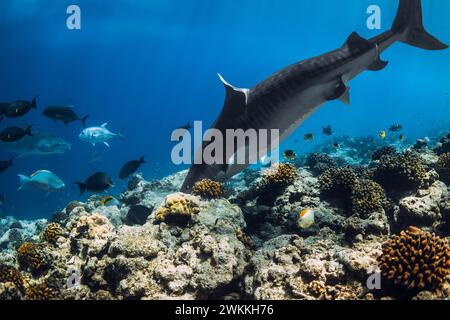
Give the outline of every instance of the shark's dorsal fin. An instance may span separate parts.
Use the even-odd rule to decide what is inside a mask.
[[[219,73],[218,75],[220,79],[224,85],[226,90],[226,96],[224,106],[224,110],[230,111],[235,109],[245,107],[247,104],[249,91],[251,90],[247,89],[237,88],[228,83]]]
[[[343,44],[347,46],[351,49],[367,46],[373,46],[373,44],[368,40],[360,36],[357,32],[353,32],[348,38],[345,44]]]

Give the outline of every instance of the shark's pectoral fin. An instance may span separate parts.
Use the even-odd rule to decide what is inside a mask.
[[[350,105],[350,87],[348,87],[341,79],[340,81],[336,86],[334,91],[330,96],[328,99],[329,101],[338,99],[343,102],[347,105]]]
[[[378,71],[382,70],[387,66],[389,62],[387,61],[383,61],[380,59],[378,59],[378,60],[371,64],[368,68],[369,71]]]
[[[379,71],[383,69],[387,66],[389,62],[387,61],[383,61],[380,56],[380,53],[378,45],[376,45],[376,51],[377,55],[376,59],[368,68],[368,70],[373,71]]]
[[[237,112],[242,112],[242,108],[244,108],[247,104],[248,95],[250,90],[246,89],[237,88],[228,83],[219,73],[218,75],[220,79],[224,85],[226,90],[226,96],[224,105],[223,112],[235,114]]]

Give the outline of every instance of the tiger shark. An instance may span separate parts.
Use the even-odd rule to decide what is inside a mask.
[[[425,30],[422,19],[422,5],[421,0],[400,0],[396,17],[391,29],[371,39],[365,39],[355,32],[350,35],[343,46],[333,51],[289,66],[261,82],[251,89],[242,89],[232,86],[220,77],[226,89],[226,97],[223,109],[212,128],[221,131],[224,137],[227,129],[241,130],[279,129],[279,142],[284,140],[291,134],[314,112],[321,106],[329,101],[340,100],[347,104],[351,103],[349,82],[354,78],[365,71],[378,71],[384,69],[389,63],[381,59],[380,54],[397,42],[401,42],[426,50],[442,50],[449,47],[431,35]],[[225,160],[224,163],[210,164],[203,163],[192,165],[180,191],[189,193],[196,182],[205,179],[224,182],[245,169],[251,163],[237,164]],[[263,157],[269,150],[258,150],[257,158]],[[245,143],[236,146],[236,150],[249,149]],[[205,141],[198,152],[200,153],[209,145]],[[269,145],[267,149],[272,149],[278,146]]]

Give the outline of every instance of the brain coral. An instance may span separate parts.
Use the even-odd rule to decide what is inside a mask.
[[[203,198],[208,199],[218,199],[222,197],[224,193],[223,187],[222,187],[221,183],[208,179],[204,179],[196,183],[193,188],[192,193],[192,194],[200,196]]]
[[[450,153],[445,153],[440,156],[436,166],[436,168],[440,176],[440,177],[443,182],[450,183]]]
[[[264,171],[262,177],[262,182],[264,186],[279,187],[283,188],[293,184],[298,175],[295,166],[285,163],[280,164],[276,164],[271,168]]]
[[[426,232],[414,227],[409,227],[406,231],[402,231],[399,236],[393,236],[383,247],[383,252],[378,261],[384,277],[394,283],[408,289],[432,290],[437,289],[443,284],[444,280],[450,273],[450,248],[448,242],[432,233]]]
[[[198,200],[196,197],[180,193],[178,193],[167,196],[164,204],[160,208],[156,210],[155,214],[155,218],[161,222],[174,223],[183,223],[188,222],[191,216],[200,212],[200,209]]]
[[[374,180],[381,184],[381,185],[387,189],[405,190],[419,187],[424,181],[427,175],[426,167],[418,156],[410,152],[382,157],[373,174]]]
[[[48,261],[44,253],[43,246],[35,243],[25,242],[18,248],[17,253],[17,258],[18,262],[21,267],[30,269],[33,272],[40,272],[48,266]]]
[[[351,195],[355,187],[358,182],[358,177],[356,173],[351,168],[345,167],[337,168],[330,169],[324,172],[319,178],[319,186],[323,194],[329,196],[338,197],[344,199],[350,198]]]
[[[372,155],[372,161],[381,160],[382,157],[387,156],[394,155],[397,153],[396,149],[390,146],[386,146],[376,150]]]
[[[379,184],[373,181],[369,180],[359,180],[352,192],[351,199],[353,212],[358,214],[363,217],[366,217],[375,212],[379,212],[385,209],[389,204],[384,190]]]
[[[58,223],[51,223],[47,225],[42,234],[43,239],[47,242],[50,243],[55,244],[59,238],[65,236],[65,232],[64,231]]]

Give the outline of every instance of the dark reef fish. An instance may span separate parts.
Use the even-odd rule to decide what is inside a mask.
[[[421,0],[400,0],[397,14],[391,29],[369,40],[359,36],[356,32],[352,33],[342,47],[321,56],[299,62],[280,71],[257,85],[252,89],[239,89],[229,84],[223,80],[226,90],[226,100],[222,111],[212,127],[220,131],[224,137],[227,129],[241,130],[279,129],[280,141],[285,140],[314,112],[326,102],[338,99],[348,104],[350,99],[348,82],[366,70],[375,71],[383,70],[389,63],[380,59],[380,54],[396,42],[402,42],[419,48],[431,50],[441,50],[449,47],[425,31],[422,20],[422,9]],[[225,181],[245,169],[251,163],[241,164],[230,163],[232,158],[225,157],[223,163],[207,164],[193,164],[182,187],[182,192],[190,192],[197,181],[207,178],[217,181]],[[251,155],[247,159],[259,159],[276,146],[269,145],[267,150],[258,150],[258,155]],[[235,151],[244,150],[249,154],[252,148],[242,142],[236,146]],[[234,145],[229,141],[224,141],[224,145]],[[211,142],[205,142],[202,147],[206,148]]]
[[[315,137],[314,138],[314,134],[310,133],[308,133],[304,135],[304,140],[307,141],[313,141]]]
[[[86,121],[89,117],[89,115],[84,116],[86,117],[81,118],[75,113],[72,106],[50,106],[46,108],[45,108],[43,112],[43,115],[53,120],[54,121],[62,121],[67,127],[69,123],[76,121],[81,121],[85,129],[86,127]]]
[[[16,127],[11,127],[7,128],[0,132],[0,141],[8,142],[9,143],[16,142],[22,139],[27,136],[32,136],[32,131],[31,133],[32,126],[30,126],[25,129],[20,128]]]
[[[6,170],[13,166],[13,162],[12,160],[14,159],[10,159],[8,160],[4,160],[0,161],[0,174],[4,173]]]
[[[17,118],[23,116],[28,113],[31,109],[37,109],[37,97],[35,97],[31,102],[27,101],[21,101],[23,100],[16,101],[8,105],[4,110],[4,115],[9,118]]]
[[[283,154],[283,156],[285,160],[292,161],[296,159],[297,157],[296,153],[292,150],[286,150]]]
[[[141,165],[146,163],[144,156],[137,160],[131,161],[126,163],[121,169],[119,175],[120,179],[124,179],[128,178],[131,174],[135,173],[140,167]]]
[[[328,126],[323,128],[322,133],[324,135],[329,136],[333,135],[333,131],[331,126],[329,124]]]
[[[106,173],[102,172],[97,172],[91,176],[84,182],[82,183],[80,182],[74,183],[79,186],[80,192],[81,195],[85,193],[87,191],[95,193],[100,193],[105,191],[114,185],[111,179]]]
[[[399,124],[395,124],[391,126],[390,125],[389,130],[391,132],[399,132],[403,130],[403,126]]]

